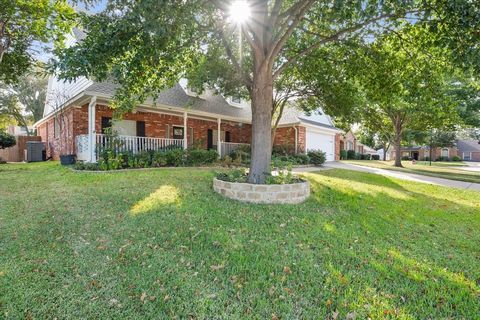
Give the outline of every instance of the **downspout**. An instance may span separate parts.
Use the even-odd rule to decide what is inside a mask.
[[[294,142],[295,154],[299,153],[298,152],[298,130],[296,126],[292,127],[294,128],[295,134],[295,140]]]

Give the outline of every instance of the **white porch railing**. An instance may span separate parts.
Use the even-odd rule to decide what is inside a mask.
[[[143,151],[156,151],[171,148],[183,148],[184,139],[157,138],[133,136],[112,136],[100,134],[95,134],[95,150],[97,161],[101,152],[106,149],[112,149],[117,152],[126,153],[131,153],[136,154]],[[85,161],[89,159],[88,156],[90,151],[88,138],[88,134],[86,135],[79,135],[76,137],[77,153],[77,160],[81,160]]]
[[[221,142],[221,157],[223,157],[227,155],[229,155],[240,147],[247,146],[245,147],[250,147],[250,144],[242,143],[223,142]]]

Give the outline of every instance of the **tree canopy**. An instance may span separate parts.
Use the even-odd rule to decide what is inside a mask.
[[[8,84],[16,82],[31,66],[34,62],[35,49],[32,47],[35,45],[46,45],[51,42],[58,46],[62,45],[66,35],[70,30],[75,20],[75,13],[73,9],[66,0],[0,0],[0,80]]]

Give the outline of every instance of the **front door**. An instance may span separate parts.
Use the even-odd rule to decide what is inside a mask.
[[[174,125],[173,130],[173,138],[176,139],[183,139],[184,137],[184,128],[182,127],[175,127]]]

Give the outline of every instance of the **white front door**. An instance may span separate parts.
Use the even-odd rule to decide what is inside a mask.
[[[136,129],[137,129],[136,125],[136,121],[128,120],[117,120],[119,121],[114,121],[112,125],[112,130],[118,134],[118,135],[127,136],[136,136]]]
[[[335,161],[335,134],[330,134],[317,132],[311,129],[307,128],[306,135],[306,147],[307,151],[310,150],[320,150],[326,152],[326,161]]]

